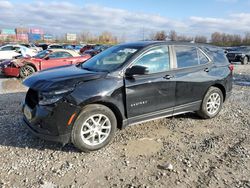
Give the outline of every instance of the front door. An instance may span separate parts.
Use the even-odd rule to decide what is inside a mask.
[[[137,66],[142,66],[146,68],[147,72],[145,75],[136,75],[131,78],[125,77],[126,97],[127,115],[129,119],[134,118],[135,122],[140,120],[156,117],[160,114],[172,114],[175,101],[175,82],[172,73],[170,69],[170,62],[169,49],[167,45],[162,45],[150,49],[140,55],[130,67]],[[131,122],[128,123],[133,123],[132,119]]]

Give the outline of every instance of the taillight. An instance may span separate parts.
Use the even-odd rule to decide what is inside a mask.
[[[232,73],[234,69],[234,65],[230,64],[229,67],[229,68]]]

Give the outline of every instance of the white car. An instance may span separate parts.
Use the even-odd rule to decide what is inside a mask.
[[[0,60],[11,59],[12,59],[18,56],[22,55],[24,57],[31,57],[36,55],[37,53],[34,49],[30,49],[24,46],[20,45],[16,45],[8,44],[10,45],[5,45],[0,47]]]
[[[43,50],[41,47],[37,47],[35,44],[31,43],[27,44],[20,44],[23,46],[27,47],[27,48],[35,50],[37,52],[39,52]]]

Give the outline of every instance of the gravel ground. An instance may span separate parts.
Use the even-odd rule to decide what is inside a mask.
[[[0,187],[40,187],[44,188],[51,187],[136,187],[140,188],[149,187],[236,187],[250,188],[250,83],[250,65],[236,65],[233,94],[225,104],[223,109],[219,116],[210,120],[201,120],[194,114],[187,114],[171,118],[167,118],[129,127],[123,131],[118,131],[114,140],[110,145],[102,150],[88,154],[79,152],[71,145],[62,146],[58,144],[41,140],[31,135],[21,122],[20,104],[25,95],[26,88],[21,87],[20,80],[0,78]]]

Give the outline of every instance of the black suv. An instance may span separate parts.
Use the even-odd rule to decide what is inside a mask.
[[[35,74],[24,81],[24,85],[29,87],[23,108],[24,122],[34,134],[41,138],[64,143],[72,143],[82,151],[90,151],[97,150],[107,145],[115,134],[117,128],[121,129],[129,125],[159,118],[172,116],[189,112],[195,112],[203,118],[213,118],[219,113],[225,100],[229,95],[232,89],[232,75],[233,67],[229,63],[223,51],[216,47],[187,43],[157,42],[138,42],[118,45],[110,48],[92,58],[83,64],[76,66],[70,66],[47,70]]]
[[[228,51],[227,56],[227,57],[230,63],[231,62],[241,62],[241,64],[248,64],[248,63],[250,60],[250,47],[235,47],[237,48],[233,48],[233,50]]]

